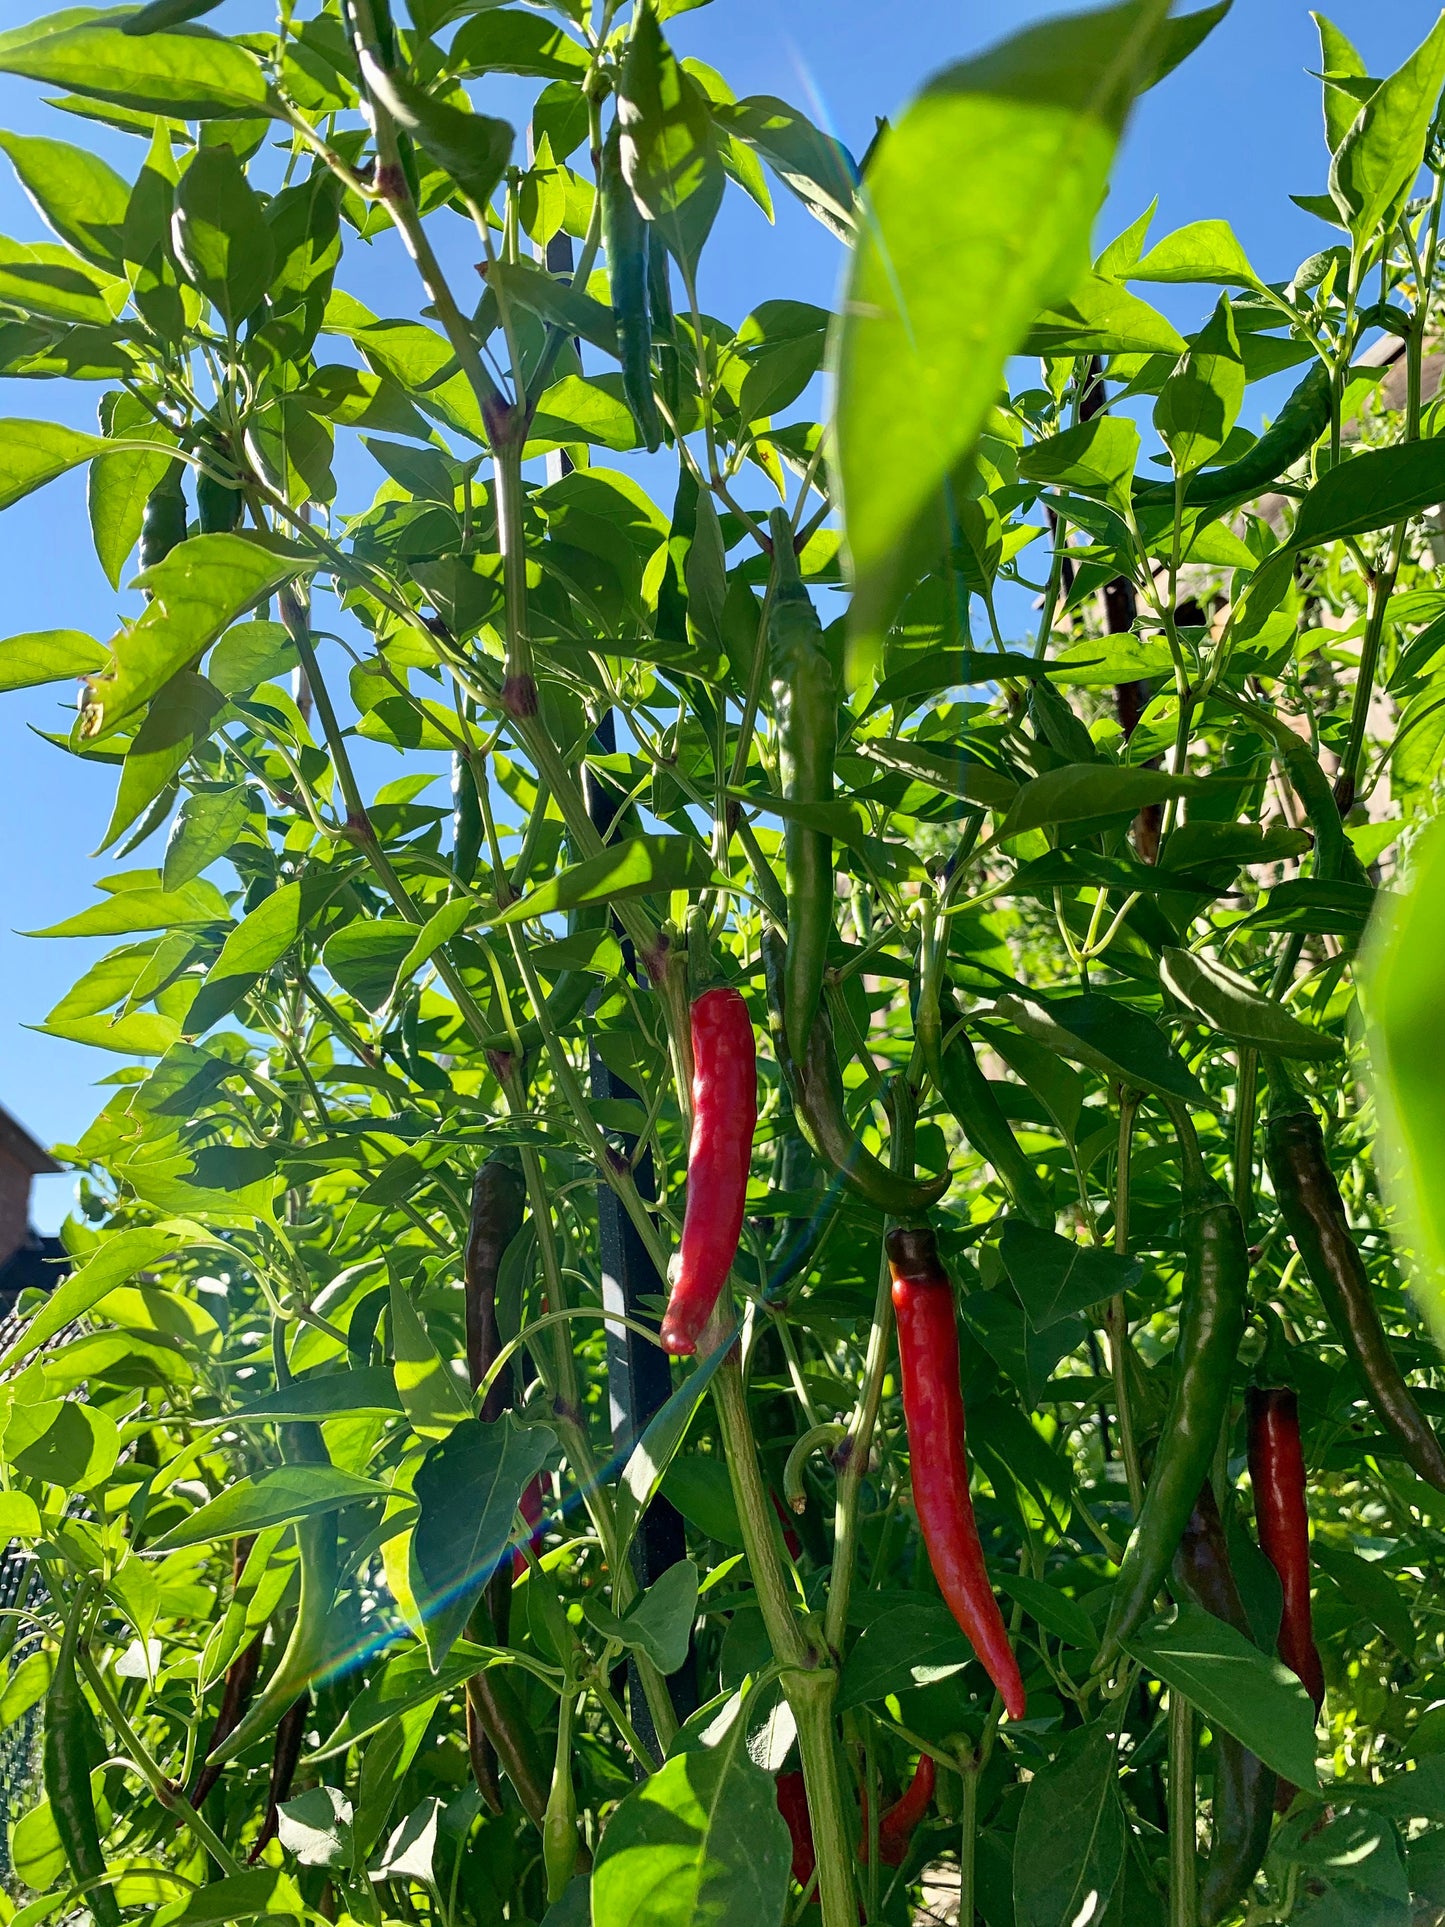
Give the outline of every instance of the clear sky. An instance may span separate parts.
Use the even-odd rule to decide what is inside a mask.
[[[1140,104],[1128,134],[1098,238],[1128,224],[1157,193],[1156,236],[1195,218],[1227,217],[1262,275],[1280,279],[1329,239],[1320,223],[1291,205],[1288,195],[1323,191],[1326,158],[1320,122],[1317,39],[1306,0],[1237,0],[1231,15],[1194,58]],[[121,867],[160,860],[160,839],[124,864],[90,857],[109,813],[114,774],[70,759],[33,732],[66,727],[53,690],[0,696],[0,1103],[46,1142],[74,1140],[103,1101],[94,1081],[116,1067],[117,1058],[30,1031],[91,959],[85,943],[29,940],[16,933],[58,922],[92,900],[92,881]],[[880,114],[894,114],[929,73],[1058,7],[1011,0],[715,0],[671,23],[676,46],[717,66],[739,95],[767,92],[793,99],[861,153]],[[0,516],[1,635],[68,626],[105,638],[115,627],[116,603],[91,549],[82,480],[71,476]],[[839,250],[830,237],[777,190],[779,219],[773,229],[734,191],[720,220],[703,297],[714,311],[736,322],[761,299],[786,296],[830,304],[839,272]],[[1331,17],[1355,40],[1374,73],[1389,72],[1427,32],[1438,11],[1432,0],[1335,0]],[[138,143],[45,108],[39,87],[0,77],[0,126],[100,146],[129,179],[141,163]],[[56,415],[91,428],[99,389],[65,395],[54,385],[5,381],[0,414]],[[383,313],[405,311],[387,288],[405,269],[385,245],[342,275],[345,285]],[[24,240],[44,237],[40,221],[0,158],[0,231]],[[68,1207],[72,1180],[58,1176],[37,1184],[36,1221],[52,1230]],[[239,30],[264,28],[274,16],[259,0],[230,0],[211,21]],[[1181,325],[1198,325],[1189,291],[1152,293]],[[0,0],[0,27],[16,26],[37,10],[20,0]],[[482,109],[515,113],[516,83],[501,83],[503,98],[475,95]]]

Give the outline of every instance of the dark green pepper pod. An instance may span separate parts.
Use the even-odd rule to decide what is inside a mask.
[[[827,1010],[820,1006],[812,1027],[807,1054],[800,1063],[790,1053],[783,1017],[785,948],[776,932],[766,928],[761,939],[773,1046],[787,1083],[795,1117],[805,1139],[827,1169],[832,1170],[855,1195],[886,1214],[902,1219],[917,1219],[942,1196],[950,1181],[948,1174],[926,1181],[904,1177],[888,1168],[865,1147],[846,1119],[842,1078]]]
[[[1217,1727],[1213,1729],[1214,1783],[1210,1850],[1199,1886],[1200,1927],[1215,1927],[1231,1916],[1250,1889],[1268,1848],[1278,1776],[1231,1735]],[[1252,1641],[1251,1627],[1229,1561],[1226,1539],[1212,1485],[1203,1482],[1174,1560],[1174,1582],[1194,1603]]]
[[[622,169],[620,126],[615,118],[603,148],[600,182],[602,238],[607,261],[614,319],[617,328],[625,397],[649,452],[658,450],[663,431],[652,388],[651,365],[651,329],[648,304],[649,230]]]
[[[1185,1149],[1183,1234],[1186,1258],[1171,1396],[1149,1484],[1117,1578],[1099,1664],[1108,1664],[1148,1613],[1175,1556],[1210,1467],[1229,1406],[1236,1360],[1247,1322],[1248,1250],[1237,1207],[1204,1172],[1186,1112],[1179,1106],[1176,1115]]]
[[[184,464],[177,460],[169,464],[165,475],[148,496],[143,516],[139,552],[140,567],[146,569],[161,561],[187,537],[187,507],[183,484]]]
[[[479,796],[474,775],[466,756],[454,752],[452,760],[453,842],[452,866],[459,884],[469,885],[474,879],[482,842],[483,828]]]
[[[1246,502],[1266,490],[1311,449],[1330,424],[1331,398],[1330,376],[1323,363],[1316,361],[1291,393],[1271,427],[1237,460],[1217,469],[1198,472],[1188,479],[1184,500],[1187,507],[1211,506],[1228,501]],[[1173,507],[1174,493],[1173,483],[1158,483],[1135,489],[1134,507]]]
[[[112,1886],[100,1883],[107,1870],[91,1785],[92,1758],[105,1757],[96,1721],[79,1681],[76,1655],[87,1596],[83,1589],[72,1604],[45,1702],[44,1731],[44,1782],[60,1844],[76,1884],[86,1889],[84,1902],[100,1927],[119,1927],[120,1909]]]
[[[781,791],[785,801],[806,806],[824,805],[832,798],[837,737],[838,687],[817,614],[799,573],[791,525],[785,512],[777,509],[770,518],[774,578],[768,636],[772,708],[778,729]],[[790,816],[785,819],[785,856],[788,929],[783,991],[786,1032],[790,1053],[799,1063],[805,1058],[822,995],[829,940],[833,932],[836,885],[831,835],[816,825]]]
[[[1277,1066],[1271,1072],[1272,1100],[1266,1130],[1266,1159],[1277,1201],[1302,1263],[1345,1350],[1361,1376],[1372,1408],[1413,1469],[1432,1486],[1445,1492],[1445,1451],[1407,1384],[1384,1329],[1358,1247],[1351,1232],[1339,1186],[1329,1164],[1320,1124],[1311,1106],[1290,1087]]]
[[[497,1284],[504,1253],[522,1228],[527,1193],[522,1176],[507,1158],[494,1155],[480,1168],[473,1185],[467,1243],[464,1258],[464,1288],[466,1344],[469,1378],[476,1390],[502,1348],[496,1309]],[[492,1423],[511,1405],[511,1376],[509,1368],[502,1371],[489,1390],[480,1417]]]

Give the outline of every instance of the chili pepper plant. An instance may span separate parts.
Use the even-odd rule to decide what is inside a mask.
[[[0,642],[0,684],[54,690],[54,752],[115,773],[98,894],[45,936],[109,942],[43,1025],[113,1056],[95,1121],[63,1154],[79,1174],[67,1276],[25,1300],[0,1366],[0,1526],[27,1568],[4,1620],[0,1719],[44,1716],[32,1787],[10,1817],[4,1919],[594,1925],[1409,1923],[1445,1907],[1445,1511],[1440,967],[1445,857],[1431,828],[1445,728],[1440,309],[1445,19],[1393,74],[1319,17],[1323,131],[1305,208],[1318,245],[1285,281],[1258,272],[1226,218],[1092,233],[1130,112],[1230,11],[1139,0],[1046,22],[940,72],[857,159],[782,96],[743,97],[689,51],[690,1],[285,0],[274,25],[216,31],[210,0],[67,12],[0,34],[0,69],[51,90],[53,134],[0,139],[48,234],[0,242],[0,507],[84,465],[96,557],[120,598],[109,638],[56,626]],[[743,315],[706,270],[718,210],[765,225],[783,196],[837,243],[836,311],[776,292]]]

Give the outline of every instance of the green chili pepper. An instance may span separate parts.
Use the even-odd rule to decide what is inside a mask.
[[[81,1625],[89,1595],[88,1586],[82,1586],[72,1603],[45,1703],[44,1734],[44,1782],[61,1847],[76,1883],[86,1890],[86,1905],[100,1927],[119,1927],[119,1906],[112,1886],[101,1883],[108,1867],[101,1841],[91,1782],[92,1756],[104,1757],[96,1722],[77,1675],[76,1656]]]
[[[908,1178],[892,1171],[868,1151],[846,1120],[842,1079],[826,1007],[818,1008],[805,1057],[800,1063],[791,1056],[783,1018],[785,955],[782,939],[772,929],[764,929],[762,954],[767,985],[772,1042],[789,1091],[798,1126],[816,1155],[860,1198],[887,1214],[901,1218],[917,1217],[937,1201],[948,1187],[948,1174],[927,1181]]]
[[[244,498],[241,490],[203,471],[197,477],[196,494],[199,528],[201,533],[231,532],[238,528],[244,515]],[[210,442],[202,440],[199,452],[230,466],[233,460],[228,447],[218,441]]]
[[[473,1183],[468,1235],[464,1258],[464,1306],[468,1375],[474,1389],[478,1387],[502,1348],[496,1305],[497,1285],[504,1253],[522,1228],[526,1204],[526,1188],[521,1175],[505,1156],[493,1156],[482,1166]],[[480,1415],[486,1422],[495,1422],[511,1404],[513,1387],[510,1367],[504,1368],[491,1386]]]
[[[210,1755],[212,1761],[225,1765],[256,1740],[271,1732],[322,1671],[331,1645],[331,1619],[339,1578],[337,1519],[335,1511],[299,1520],[295,1527],[299,1551],[300,1592],[291,1636],[263,1691],[244,1718]],[[322,1464],[330,1462],[318,1425],[296,1423],[281,1427],[288,1462]]]
[[[453,835],[452,867],[459,883],[468,886],[474,878],[481,847],[483,828],[480,802],[474,774],[466,757],[455,752],[452,760]]]
[[[543,1822],[543,1856],[549,1907],[558,1902],[576,1871],[578,1860],[577,1808],[572,1766],[572,1723],[574,1692],[569,1683],[560,1698],[559,1721],[553,1775]]]
[[[669,257],[665,246],[648,246],[647,291],[651,338],[657,358],[659,385],[673,423],[683,422],[684,411],[681,362],[676,343],[675,319],[669,283]],[[671,440],[666,421],[662,424],[664,439]]]
[[[648,305],[649,230],[622,169],[620,124],[615,118],[603,148],[600,183],[602,231],[620,352],[624,394],[649,452],[657,450],[661,442],[661,424],[653,394],[650,359],[651,333]]]
[[[187,507],[182,481],[184,466],[179,460],[169,464],[165,475],[148,496],[142,520],[139,554],[140,568],[146,569],[161,561],[187,537]]]
[[[820,621],[800,576],[789,517],[778,509],[771,516],[774,581],[769,627],[769,663],[773,712],[778,726],[781,788],[785,801],[818,806],[832,799],[837,735],[837,689],[833,666],[824,643]],[[784,990],[787,1039],[794,1060],[804,1059],[821,999],[829,939],[833,933],[835,886],[832,841],[828,832],[789,817],[784,823],[788,930]]]
[[[1277,1776],[1231,1735],[1216,1726],[1213,1733],[1214,1782],[1210,1850],[1199,1888],[1200,1927],[1214,1927],[1232,1915],[1249,1889],[1267,1851],[1274,1809]],[[1252,1641],[1251,1629],[1230,1564],[1225,1534],[1212,1487],[1207,1480],[1202,1484],[1174,1561],[1174,1579],[1196,1604]]]
[[[808,1195],[816,1201],[809,1216],[782,1219],[769,1254],[766,1295],[775,1300],[810,1264],[841,1200],[842,1186],[838,1179],[824,1186],[818,1161],[797,1123],[786,1087],[783,1094],[784,1119],[774,1163],[773,1182],[776,1189],[791,1195]]]
[[[1184,1160],[1183,1227],[1186,1261],[1170,1399],[1149,1485],[1117,1579],[1098,1665],[1108,1664],[1148,1611],[1173,1560],[1212,1460],[1229,1406],[1234,1365],[1246,1325],[1249,1255],[1237,1207],[1206,1174],[1186,1108],[1172,1102],[1167,1105],[1179,1131]]]
[[[1052,1231],[1056,1217],[1048,1190],[1022,1150],[990,1084],[978,1066],[972,1044],[961,1025],[955,1024],[944,1048],[936,1052],[937,1062],[928,1066],[942,1098],[973,1148],[990,1163],[1019,1211],[1033,1223]],[[952,998],[946,995],[943,1008],[952,1015]]]
[[[1329,426],[1331,407],[1330,376],[1323,363],[1316,361],[1293,391],[1269,429],[1237,460],[1218,469],[1199,472],[1189,479],[1184,497],[1186,507],[1211,506],[1232,500],[1247,501],[1263,492],[1310,449]],[[1156,483],[1134,490],[1134,508],[1173,507],[1174,493],[1173,483]]]
[[[1313,1109],[1290,1085],[1280,1066],[1270,1063],[1271,1101],[1266,1131],[1267,1161],[1277,1201],[1301,1260],[1346,1351],[1359,1372],[1374,1411],[1416,1473],[1438,1489],[1445,1490],[1445,1450],[1413,1396],[1391,1349],[1326,1151],[1322,1131]]]

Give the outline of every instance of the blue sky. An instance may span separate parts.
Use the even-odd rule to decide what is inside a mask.
[[[1156,235],[1196,218],[1227,217],[1262,275],[1281,279],[1325,241],[1325,229],[1289,203],[1289,193],[1320,193],[1326,182],[1314,28],[1305,0],[1237,0],[1233,13],[1193,59],[1141,103],[1127,136],[1098,238],[1128,224],[1157,193]],[[16,933],[54,923],[89,902],[93,880],[123,866],[90,857],[108,816],[114,773],[85,767],[38,739],[35,729],[64,727],[52,690],[0,697],[0,874],[6,880],[0,922],[0,1101],[45,1141],[74,1140],[102,1101],[93,1084],[117,1059],[31,1031],[91,957],[83,944],[27,939]],[[790,97],[861,152],[879,114],[893,114],[934,70],[1057,8],[1011,0],[715,0],[671,25],[676,46],[717,66],[739,95],[763,92]],[[116,603],[91,550],[82,481],[72,476],[0,517],[0,577],[7,591],[2,634],[72,626],[103,638],[115,629]],[[835,242],[780,193],[776,227],[734,193],[718,224],[704,296],[710,307],[736,322],[760,299],[786,296],[830,304],[841,264]],[[1388,72],[1426,34],[1437,12],[1430,0],[1335,0],[1331,16],[1357,43],[1374,73]],[[0,126],[98,145],[128,177],[140,164],[139,144],[45,108],[38,88],[0,76]],[[64,395],[51,385],[9,381],[0,400],[4,415],[59,415],[89,428],[98,391]],[[406,269],[384,245],[343,275],[346,286],[383,312],[399,311],[385,289]],[[22,239],[41,239],[45,230],[6,168],[0,183],[0,231]],[[72,1180],[61,1176],[37,1185],[36,1221],[53,1229],[69,1205]],[[273,16],[258,0],[230,0],[214,20],[238,30],[263,28]],[[1162,304],[1185,326],[1200,320],[1189,291],[1161,290]],[[19,24],[33,9],[0,0],[0,26]],[[503,113],[516,108],[513,97],[477,103]],[[160,860],[147,849],[130,863]],[[377,764],[377,782],[397,770]]]

